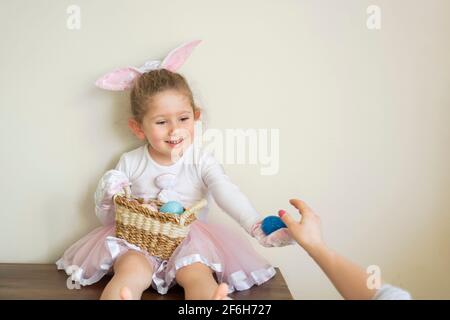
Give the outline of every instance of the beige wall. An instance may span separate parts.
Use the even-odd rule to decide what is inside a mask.
[[[277,175],[262,176],[257,165],[225,165],[228,173],[264,215],[273,214],[280,208],[289,208],[287,201],[290,197],[302,197],[322,215],[325,237],[330,246],[364,266],[378,264],[386,281],[407,288],[417,298],[450,298],[450,216],[449,133],[450,105],[450,2],[446,0],[248,1],[22,1],[1,1],[0,8],[0,89],[1,189],[0,262],[52,262],[72,243],[98,225],[93,209],[93,194],[99,177],[115,164],[120,154],[139,145],[126,128],[128,102],[126,94],[101,91],[93,86],[94,79],[113,68],[141,63],[150,58],[160,58],[175,46],[187,40],[200,38],[204,40],[181,71],[190,81],[199,101],[207,111],[209,128],[272,128],[280,130],[280,169]],[[298,248],[266,249],[253,242],[258,250],[282,271],[296,299],[340,297],[315,264]],[[81,7],[81,30],[73,31],[66,29],[66,7],[75,3]],[[381,31],[368,30],[366,8],[371,4],[380,5],[382,12]],[[236,227],[229,218],[217,213],[212,218]]]

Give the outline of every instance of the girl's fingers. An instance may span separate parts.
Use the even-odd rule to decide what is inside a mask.
[[[296,222],[286,211],[282,210],[281,209],[278,213],[281,219],[286,225],[288,227],[296,223]]]

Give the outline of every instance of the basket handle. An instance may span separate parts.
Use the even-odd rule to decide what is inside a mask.
[[[123,187],[123,190],[126,198],[129,199],[130,199],[131,195],[131,190],[129,186],[125,186],[127,187]],[[113,197],[113,201],[114,199],[118,194],[119,196],[119,193],[116,193]]]
[[[125,195],[126,198],[130,198],[131,196],[131,191],[130,186],[127,186],[123,188]]]
[[[185,211],[192,212],[199,211],[201,209],[209,202],[205,200],[207,199],[202,199],[187,210]]]
[[[185,223],[186,219],[192,215],[193,214],[195,215],[197,211],[201,209],[205,206],[206,206],[207,202],[205,199],[202,199],[187,210],[180,216],[180,222],[183,226]]]

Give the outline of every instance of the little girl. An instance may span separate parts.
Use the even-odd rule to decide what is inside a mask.
[[[269,263],[255,252],[248,241],[222,226],[206,222],[207,207],[202,210],[191,225],[189,234],[168,260],[163,260],[124,240],[115,237],[114,208],[112,196],[129,187],[133,196],[143,198],[157,198],[164,202],[175,200],[187,207],[205,198],[213,198],[219,206],[264,246],[283,246],[294,242],[285,229],[281,229],[266,237],[261,229],[261,218],[249,201],[229,179],[221,166],[210,153],[196,150],[194,142],[194,123],[200,116],[200,109],[195,105],[192,93],[184,77],[176,72],[200,41],[192,41],[173,50],[162,62],[150,61],[140,68],[123,68],[106,75],[96,82],[99,87],[110,90],[122,90],[130,88],[132,117],[127,123],[138,139],[145,141],[144,145],[122,155],[115,169],[106,172],[99,182],[95,195],[96,214],[103,225],[90,233],[71,246],[56,263],[59,269],[64,269],[72,278],[83,286],[95,283],[107,273],[114,274],[101,295],[101,299],[140,299],[143,291],[152,286],[161,294],[165,294],[176,282],[184,288],[186,299],[210,299],[218,286],[216,281],[229,283],[230,291],[248,289],[256,284],[260,285],[274,276],[275,270]]]

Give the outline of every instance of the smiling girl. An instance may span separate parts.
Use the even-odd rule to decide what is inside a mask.
[[[293,243],[286,229],[281,229],[266,237],[261,234],[261,217],[246,197],[224,172],[223,168],[211,154],[206,152],[194,153],[194,123],[200,118],[201,112],[184,77],[175,72],[183,63],[191,51],[200,41],[186,44],[172,51],[162,63],[151,61],[139,69],[135,68],[119,69],[101,79],[96,84],[105,89],[120,90],[131,88],[130,94],[132,117],[127,123],[137,138],[144,142],[142,146],[123,154],[114,170],[108,170],[101,179],[95,195],[96,213],[103,225],[72,245],[57,262],[57,267],[69,273],[75,264],[78,268],[71,278],[83,285],[93,284],[109,272],[114,274],[102,294],[101,299],[139,299],[143,291],[152,285],[159,293],[165,294],[176,282],[184,288],[186,299],[210,299],[218,286],[217,281],[229,283],[231,291],[248,289],[254,285],[259,285],[267,281],[275,275],[275,270],[267,261],[255,252],[248,240],[221,225],[209,223],[207,219],[208,207],[204,208],[191,225],[189,234],[168,260],[163,260],[124,240],[115,237],[113,195],[130,186],[133,197],[156,198],[162,201],[179,201],[185,208],[205,198],[213,198],[222,210],[229,215],[264,246],[281,246]]]

